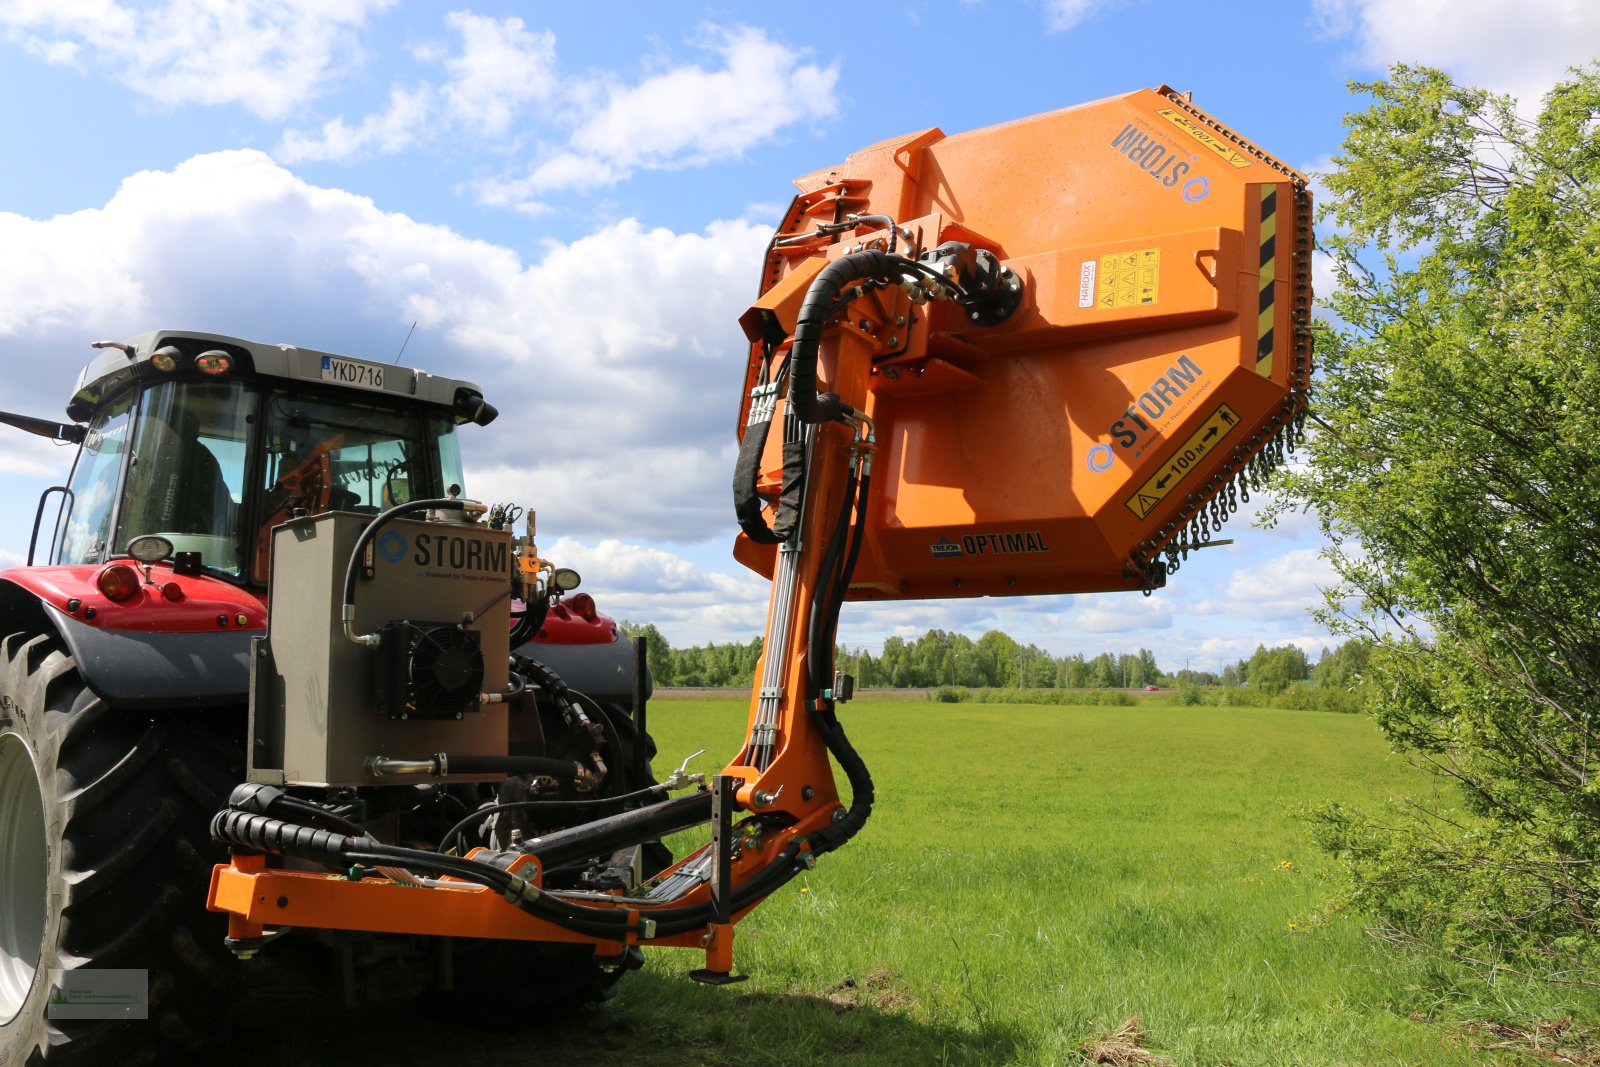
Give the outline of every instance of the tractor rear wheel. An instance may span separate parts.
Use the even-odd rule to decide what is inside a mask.
[[[220,852],[208,836],[208,817],[221,805],[227,786],[242,775],[242,759],[226,727],[243,725],[237,713],[213,711],[153,715],[110,708],[85,686],[71,657],[49,635],[11,634],[0,641],[0,1065],[151,1062],[207,1042],[236,975],[221,947],[226,921],[204,909],[209,870]],[[87,972],[111,968],[144,972],[133,981],[148,994],[147,1018],[49,1018],[46,1008],[57,987],[51,972],[76,975],[67,985],[82,989]]]

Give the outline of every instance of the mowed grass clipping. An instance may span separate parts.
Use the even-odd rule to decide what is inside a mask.
[[[878,798],[873,818],[854,841],[769,900],[737,927],[736,968],[751,980],[722,990],[695,986],[684,977],[702,955],[661,949],[589,1023],[609,1027],[637,1063],[1078,1064],[1086,1049],[1137,1015],[1144,1047],[1177,1064],[1454,1064],[1508,1062],[1455,1022],[1487,1016],[1522,1022],[1572,1013],[1592,1024],[1593,1000],[1547,987],[1476,987],[1372,941],[1356,917],[1320,916],[1331,860],[1314,851],[1293,809],[1326,798],[1373,806],[1388,794],[1427,793],[1432,781],[1390,753],[1372,723],[1363,717],[1249,708],[1087,708],[862,701],[840,711],[874,776]],[[655,702],[650,722],[664,767],[705,746],[701,769],[714,770],[740,745],[745,725],[744,701]]]

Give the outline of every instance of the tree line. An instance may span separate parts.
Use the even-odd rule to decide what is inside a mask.
[[[1267,695],[1281,694],[1295,686],[1311,685],[1350,690],[1357,686],[1371,650],[1367,641],[1355,638],[1333,650],[1325,649],[1314,665],[1297,646],[1258,647],[1254,654],[1214,672],[1185,669],[1166,671],[1158,664],[1154,652],[1141,648],[1136,653],[1054,656],[1032,644],[1023,644],[996,629],[977,637],[932,628],[916,640],[890,636],[876,656],[864,648],[838,647],[835,657],[837,668],[851,675],[861,688],[933,688],[942,686],[1007,689],[1137,689],[1156,684],[1164,688],[1220,686],[1245,688]],[[752,685],[763,642],[759,636],[748,642],[674,648],[653,624],[619,624],[625,636],[644,638],[655,685],[673,687],[747,687]]]

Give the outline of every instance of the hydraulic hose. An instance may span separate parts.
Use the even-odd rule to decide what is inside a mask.
[[[571,761],[533,756],[504,756],[451,755],[440,758],[445,765],[440,771],[452,774],[479,774],[536,775],[551,777],[562,783],[570,785],[575,784],[581,766]]]
[[[852,282],[870,278],[887,279],[895,274],[906,259],[877,250],[866,250],[845,255],[827,265],[812,282],[797,317],[789,361],[790,405],[800,419],[808,423],[828,422],[853,412],[835,393],[817,393],[817,357],[823,333],[842,289]]]
[[[829,546],[819,584],[827,599],[814,604],[808,658],[811,666],[808,712],[824,743],[846,774],[852,793],[852,804],[842,819],[809,835],[812,851],[818,854],[836,849],[853,837],[870,817],[875,798],[874,785],[866,765],[852,745],[838,719],[834,699],[820,697],[826,687],[819,673],[831,669],[838,621],[851,574],[860,550],[871,476],[865,470],[852,487],[856,490],[854,504],[844,509]],[[856,525],[852,535],[850,528],[852,516]],[[849,549],[843,548],[848,537]]]
[[[374,517],[362,531],[357,540],[346,568],[343,590],[342,612],[346,637],[355,643],[367,647],[375,646],[379,640],[377,635],[358,635],[354,633],[354,605],[356,578],[364,551],[379,529],[397,517],[414,512],[428,510],[445,510],[466,511],[467,502],[459,499],[440,498],[406,502],[392,507]]]
[[[358,824],[314,803],[294,797],[268,784],[247,782],[235,787],[229,797],[228,805],[232,810],[267,816],[276,819],[307,824],[315,828],[360,839],[367,832]]]
[[[585,936],[619,939],[642,930],[623,911],[582,907],[555,899],[525,885],[518,877],[492,865],[415,849],[390,846],[240,811],[225,810],[212,817],[211,834],[217,841],[306,860],[336,869],[357,865],[396,866],[459,877],[498,892],[527,912]]]
[[[520,850],[535,855],[546,869],[562,866],[576,859],[608,853],[618,848],[661,837],[700,825],[710,820],[712,793],[701,791],[636,810],[624,812],[604,819],[532,838],[523,843]]]
[[[611,806],[643,799],[656,794],[666,792],[668,787],[662,783],[622,795],[588,800],[555,800],[515,801],[491,804],[477,809],[450,829],[441,841],[437,851],[444,853],[453,845],[455,838],[476,822],[490,815],[506,811],[525,811],[591,809]]]
[[[875,799],[874,783],[864,762],[851,743],[836,715],[834,700],[821,698],[822,683],[818,673],[833,663],[832,646],[845,593],[862,545],[865,512],[870,490],[870,475],[863,470],[858,479],[853,471],[844,496],[849,503],[830,537],[818,574],[822,597],[814,605],[808,637],[809,662],[813,665],[806,705],[815,727],[848,779],[852,796],[851,806],[839,821],[808,834],[804,842],[814,856],[842,847],[869,819]],[[799,841],[790,843],[768,865],[735,889],[731,907],[737,912],[776,891],[807,868]],[[666,937],[702,928],[715,917],[711,903],[707,902],[693,905],[645,909],[642,914],[656,921],[656,937]]]

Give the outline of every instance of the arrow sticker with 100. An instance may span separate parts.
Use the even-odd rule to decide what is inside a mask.
[[[1178,449],[1152,477],[1124,503],[1140,519],[1148,518],[1154,510],[1200,463],[1239,423],[1237,415],[1225,404],[1219,407]]]

